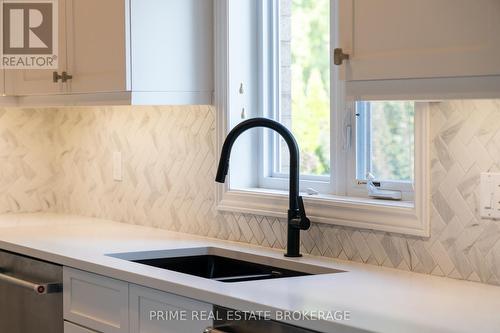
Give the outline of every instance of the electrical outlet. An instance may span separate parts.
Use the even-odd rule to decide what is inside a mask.
[[[116,181],[122,181],[123,179],[122,157],[122,152],[114,152],[113,155],[113,179]]]
[[[500,173],[481,173],[480,196],[480,209],[482,218],[491,219],[500,219]]]

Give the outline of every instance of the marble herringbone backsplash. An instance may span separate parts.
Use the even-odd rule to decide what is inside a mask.
[[[205,106],[186,107],[132,107],[66,108],[54,110],[25,110],[5,109],[0,111],[0,142],[2,163],[0,167],[0,212],[15,211],[54,211],[104,218],[277,248],[285,248],[286,222],[280,219],[242,214],[219,213],[214,209],[215,192],[213,177],[216,165],[215,138],[215,110]],[[500,101],[453,101],[432,104],[432,221],[432,236],[427,239],[326,225],[316,224],[302,236],[302,251],[317,255],[345,259],[418,272],[500,285],[500,222],[483,220],[478,217],[479,172],[500,170]],[[123,153],[124,178],[122,182],[112,181],[112,154],[115,150]]]
[[[57,110],[44,110],[6,109],[0,108],[0,213],[15,212],[34,212],[54,210],[56,205],[56,197],[53,186],[55,180],[57,167],[54,162],[53,120]]]

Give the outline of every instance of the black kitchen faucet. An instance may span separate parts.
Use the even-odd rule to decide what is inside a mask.
[[[228,135],[223,145],[219,164],[216,177],[216,182],[224,183],[228,172],[231,150],[236,139],[244,132],[252,128],[261,127],[272,129],[281,135],[287,144],[290,152],[290,173],[288,222],[287,237],[287,246],[286,257],[300,257],[300,230],[306,230],[310,228],[310,221],[306,215],[302,198],[299,194],[299,149],[296,140],[290,131],[283,125],[275,121],[264,118],[254,118],[245,121],[237,125]]]

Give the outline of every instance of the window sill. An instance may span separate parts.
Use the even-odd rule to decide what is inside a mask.
[[[365,198],[349,197],[330,195],[303,195],[307,213],[312,222],[397,233],[423,237],[429,237],[429,220],[428,205],[423,202],[390,201]],[[283,191],[260,189],[218,191],[218,210],[285,218],[288,210],[288,193]]]

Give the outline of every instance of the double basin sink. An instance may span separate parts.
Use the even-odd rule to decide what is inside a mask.
[[[197,248],[190,248],[159,251],[139,252],[112,254],[108,256],[133,262],[140,264],[177,272],[222,282],[229,283],[295,277],[313,275],[338,273],[343,271],[288,260],[262,256],[214,247],[201,247]]]

